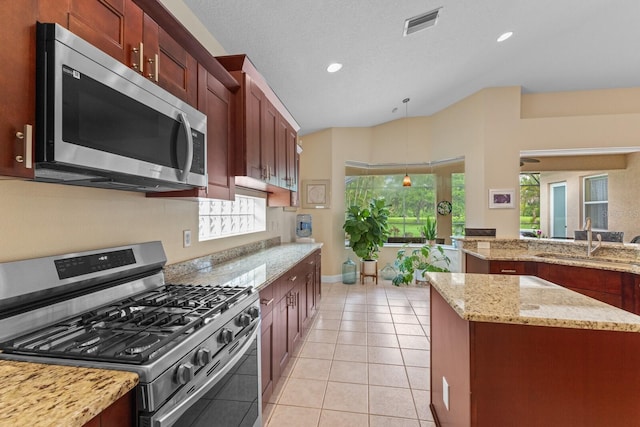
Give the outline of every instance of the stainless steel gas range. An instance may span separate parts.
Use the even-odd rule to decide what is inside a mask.
[[[257,290],[250,284],[231,283],[220,285],[165,284],[162,270],[166,257],[160,241],[0,264],[0,358],[14,360],[132,371],[139,375],[139,384],[136,389],[137,425],[143,427],[190,426],[261,426],[260,356],[259,352],[260,310]]]

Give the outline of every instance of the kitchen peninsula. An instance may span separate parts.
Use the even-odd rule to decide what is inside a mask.
[[[429,273],[431,289],[431,406],[434,417],[442,425],[479,426],[535,426],[546,425],[561,426],[578,425],[582,426],[627,425],[634,420],[640,420],[640,408],[636,402],[640,387],[640,317],[533,276],[445,273]]]

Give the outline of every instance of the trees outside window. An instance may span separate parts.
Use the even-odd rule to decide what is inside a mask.
[[[402,187],[403,174],[395,174],[393,175],[380,175],[346,176],[345,204],[347,208],[352,205],[366,206],[372,198],[383,197],[389,207],[390,213],[389,229],[391,237],[421,237],[420,229],[425,223],[427,217],[436,218],[435,206],[438,201],[436,197],[436,177],[432,174],[411,174],[412,187]],[[464,174],[452,174],[452,213],[455,233],[457,227],[464,231]]]

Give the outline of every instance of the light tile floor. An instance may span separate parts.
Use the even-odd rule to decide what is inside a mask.
[[[430,395],[429,286],[394,287],[389,281],[381,280],[377,286],[373,283],[346,285],[339,283],[323,283],[320,307],[316,317],[298,349],[291,359],[263,413],[263,425],[271,427],[428,427],[435,426],[429,409]]]

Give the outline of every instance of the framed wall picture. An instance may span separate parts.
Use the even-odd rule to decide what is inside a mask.
[[[302,207],[312,209],[321,209],[330,207],[330,200],[331,194],[330,180],[303,180],[302,184],[303,188]]]
[[[489,208],[493,209],[500,208],[515,208],[515,189],[489,189]]]

